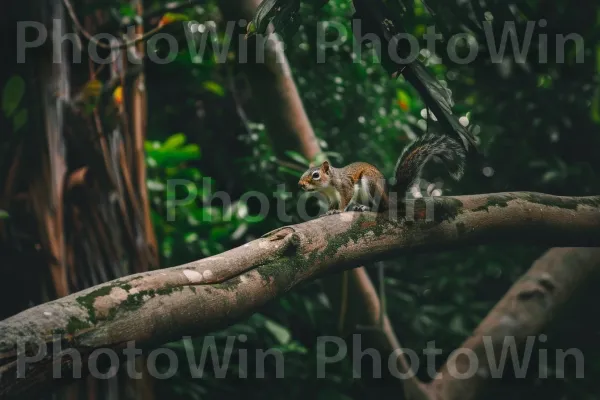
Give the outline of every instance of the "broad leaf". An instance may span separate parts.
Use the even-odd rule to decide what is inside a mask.
[[[186,136],[182,133],[178,133],[173,135],[168,138],[167,139],[162,146],[163,149],[175,149],[179,148],[184,144],[186,143]]]

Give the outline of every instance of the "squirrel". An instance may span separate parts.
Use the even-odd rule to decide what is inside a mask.
[[[458,181],[463,175],[466,159],[466,152],[464,147],[451,137],[447,136],[428,133],[418,138],[406,146],[397,161],[394,174],[395,181],[388,185],[383,174],[374,166],[365,162],[356,162],[340,168],[333,167],[327,160],[319,166],[309,168],[301,177],[298,183],[299,187],[305,191],[316,191],[326,196],[329,202],[329,208],[327,214],[333,214],[345,211],[369,211],[384,212],[394,206],[389,194],[393,191],[403,197],[419,177],[424,166],[431,158],[436,157],[442,161],[451,177]]]
[[[345,211],[375,211],[380,213],[397,206],[394,202],[396,198],[388,195],[393,192],[404,195],[420,176],[422,169],[431,158],[436,157],[442,161],[450,175],[457,181],[463,176],[466,159],[466,149],[454,139],[446,135],[425,134],[406,146],[397,161],[394,174],[395,181],[388,185],[383,174],[374,166],[365,162],[356,162],[340,168],[333,167],[327,160],[319,166],[309,168],[301,177],[298,183],[299,187],[306,191],[316,191],[326,196],[329,202],[329,209],[327,214],[333,214]],[[339,332],[344,332],[349,301],[348,294],[349,271],[344,271],[341,289],[341,296],[338,325]],[[382,325],[385,312],[385,305],[380,306],[380,321]],[[381,298],[384,299],[384,293],[380,293]]]

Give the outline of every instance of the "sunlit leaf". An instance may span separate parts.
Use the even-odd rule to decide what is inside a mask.
[[[203,83],[203,87],[207,90],[219,96],[224,96],[225,92],[224,88],[219,84],[213,81],[208,81]]]
[[[9,215],[7,211],[0,209],[0,219],[5,219],[9,218]]]
[[[186,15],[177,13],[165,13],[161,18],[158,24],[159,28],[160,27],[179,21],[188,21],[189,19]]]
[[[182,133],[176,133],[168,138],[164,143],[162,146],[163,149],[176,149],[182,146],[187,141],[186,136]]]
[[[194,232],[189,232],[188,234],[187,232],[184,238],[184,241],[189,244],[194,242],[198,240],[198,234]]]
[[[404,111],[409,111],[409,110],[411,106],[411,99],[409,95],[403,90],[398,90],[397,93],[397,103],[400,108]]]
[[[309,162],[305,157],[298,153],[294,151],[286,151],[285,154],[290,158],[299,163],[303,165],[307,165],[310,163]]]
[[[291,337],[290,332],[286,328],[279,324],[271,320],[267,319],[265,321],[265,326],[281,344],[286,344],[290,341]]]
[[[113,101],[118,105],[122,105],[123,101],[123,90],[122,86],[117,86],[113,92]]]
[[[548,183],[559,179],[561,175],[558,171],[552,170],[551,171],[547,171],[542,177],[542,181],[546,183]]]

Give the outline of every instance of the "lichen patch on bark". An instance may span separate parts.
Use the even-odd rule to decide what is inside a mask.
[[[193,270],[187,269],[182,271],[184,272],[183,273],[189,281],[191,283],[197,283],[201,282],[204,278],[202,273]]]

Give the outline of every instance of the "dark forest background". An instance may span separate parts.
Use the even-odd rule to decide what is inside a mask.
[[[84,51],[81,64],[72,62],[73,45],[66,40],[59,64],[43,47],[33,50],[24,64],[16,63],[16,20],[50,20],[58,15],[68,32],[78,29],[60,1],[9,1],[1,23],[6,51],[1,75],[2,107],[0,118],[0,316],[4,318],[37,304],[120,276],[149,269],[169,267],[219,253],[253,239],[283,224],[273,212],[263,219],[243,217],[256,214],[258,204],[236,202],[246,191],[263,191],[272,201],[278,184],[285,183],[292,196],[299,196],[295,182],[308,162],[293,143],[283,155],[273,149],[265,119],[271,111],[266,103],[256,100],[257,90],[270,91],[268,79],[257,85],[245,67],[235,62],[234,45],[228,63],[218,63],[213,42],[201,59],[193,58],[182,26],[192,19],[198,32],[209,30],[214,22],[221,44],[224,38],[223,6],[234,2],[199,1],[193,5],[151,1],[73,1],[74,10],[85,31],[118,33],[137,23],[138,32],[148,32],[171,18],[176,20],[162,30],[177,37],[180,51],[170,53],[164,42],[158,42],[156,55],[173,58],[165,65],[146,60],[143,69],[130,62],[92,63]],[[457,0],[427,2],[432,15],[421,0],[403,1],[405,29],[420,39],[431,24],[446,38],[465,31],[481,45],[476,59],[464,66],[447,57],[446,42],[439,41],[434,55],[422,50],[421,57],[438,79],[452,91],[457,116],[477,138],[495,174],[486,177],[472,167],[461,182],[452,181],[434,167],[424,178],[442,188],[442,194],[468,194],[513,191],[533,191],[559,195],[582,196],[600,193],[600,93],[597,88],[600,68],[600,5],[593,2]],[[248,335],[245,343],[236,342],[225,379],[210,371],[201,379],[191,379],[182,342],[166,344],[183,356],[174,378],[130,383],[122,377],[108,382],[88,380],[57,392],[60,396],[90,398],[153,398],[220,399],[224,398],[351,399],[402,395],[394,378],[353,379],[350,358],[329,367],[326,379],[316,379],[316,337],[336,334],[337,320],[319,280],[295,290],[235,325],[214,335],[222,357],[228,335]],[[335,166],[360,160],[372,163],[389,176],[404,145],[436,124],[427,124],[427,111],[415,90],[402,79],[392,80],[366,47],[356,55],[351,42],[351,2],[331,0],[321,9],[303,3],[299,31],[286,39],[286,54],[300,96],[320,145]],[[494,244],[438,253],[401,256],[386,262],[384,281],[388,315],[403,346],[423,350],[431,340],[444,351],[437,366],[459,345],[510,287],[546,249],[541,247]],[[548,379],[540,379],[535,350],[527,380],[508,380],[498,398],[599,399],[598,323],[583,310],[563,318],[548,334],[547,349],[578,347],[585,355],[585,379],[576,379],[573,364],[547,370]],[[504,21],[513,21],[522,39],[528,21],[547,21],[546,26],[534,25],[531,48],[524,61],[515,55],[509,40],[502,62],[492,62],[481,23],[484,19],[501,28]],[[347,27],[348,41],[326,51],[326,62],[317,64],[317,23],[328,20]],[[171,179],[187,179],[198,187],[197,201],[176,207],[176,219],[167,219],[167,184]],[[285,378],[276,379],[274,363],[266,363],[265,378],[255,380],[253,349],[281,348],[285,355]],[[234,201],[234,217],[229,219],[219,200],[207,201],[215,191],[226,191]],[[584,42],[566,41],[563,62],[557,62],[555,37],[577,33]],[[249,378],[239,379],[238,350],[248,349]],[[540,62],[539,46],[547,40],[549,62]],[[366,266],[376,287],[380,284],[375,265]],[[286,202],[295,221],[299,221],[293,200]],[[467,55],[466,41],[460,41],[458,55]],[[103,56],[126,52],[100,48]],[[193,339],[199,352],[204,338]],[[179,186],[177,196],[186,196],[186,188]],[[79,47],[90,43],[82,34]],[[417,375],[427,379],[424,368]]]

